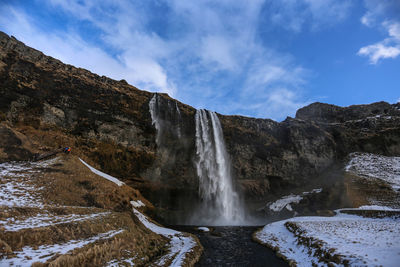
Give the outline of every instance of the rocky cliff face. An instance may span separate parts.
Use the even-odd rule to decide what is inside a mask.
[[[198,182],[193,164],[195,127],[194,122],[195,109],[179,102],[164,94],[154,94],[140,90],[123,81],[116,81],[61,62],[27,46],[12,37],[0,32],[0,116],[2,137],[18,139],[11,150],[8,142],[0,140],[0,160],[27,159],[35,153],[51,150],[65,145],[73,146],[74,152],[84,154],[93,165],[96,161],[104,171],[121,178],[130,185],[140,189],[144,195],[158,207],[160,216],[168,219],[168,212],[164,213],[162,209],[182,211],[189,209],[197,194]],[[325,171],[338,163],[351,152],[360,151],[390,155],[400,155],[400,105],[380,102],[369,105],[352,106],[345,108],[319,103],[315,103],[299,110],[295,118],[288,118],[280,123],[267,119],[257,119],[238,116],[227,116],[219,115],[228,151],[232,161],[235,183],[248,200],[262,200],[280,195],[284,192],[317,181]]]

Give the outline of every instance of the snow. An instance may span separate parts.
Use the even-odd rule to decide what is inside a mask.
[[[290,203],[299,203],[303,198],[302,196],[296,195],[288,195],[290,196],[286,196],[276,201],[269,205],[269,209],[273,211],[278,212],[282,210],[282,209],[286,207],[288,210],[292,210]]]
[[[100,171],[94,168],[81,159],[79,158],[80,161],[94,173],[120,186],[124,185],[125,183],[121,181],[114,177]]]
[[[319,188],[315,189],[311,190],[313,191],[307,192],[303,192],[303,195],[314,194],[321,193],[322,192],[322,188]]]
[[[8,162],[0,164],[0,206],[17,207],[43,207],[39,191],[42,188],[39,188],[33,184],[34,180],[32,178],[34,173],[39,173],[41,168],[45,168],[55,163],[59,159],[57,158],[51,159],[39,162]]]
[[[398,266],[398,261],[400,261],[400,220],[392,218],[374,219],[376,218],[365,218],[355,215],[350,215],[342,213],[338,209],[338,214],[333,217],[297,217],[273,223],[267,225],[260,231],[256,233],[255,237],[261,242],[267,244],[272,247],[278,247],[280,253],[289,259],[298,263],[298,266],[309,266],[313,263],[320,265],[327,265],[319,261],[315,254],[315,248],[301,244],[297,241],[304,238],[313,238],[314,241],[321,241],[323,251],[336,250],[332,253],[342,255],[342,259],[347,259],[351,265],[369,265]],[[291,222],[297,224],[298,230],[288,228],[284,223]]]
[[[396,209],[389,207],[385,206],[373,205],[363,205],[365,206],[361,206],[357,209],[366,210],[375,210],[392,211],[400,211],[400,209]]]
[[[260,231],[255,234],[255,238],[259,240],[262,243],[267,244],[271,247],[279,247],[279,252],[290,260],[295,260],[299,267],[304,266],[310,266],[310,263],[315,263],[316,259],[308,254],[308,248],[304,246],[297,245],[297,240],[295,236],[286,228],[284,224],[287,220],[272,223],[267,225]]]
[[[376,178],[382,180],[391,185],[394,190],[400,190],[400,157],[390,157],[379,155],[367,153],[351,153],[350,156],[350,160],[346,166],[345,170],[352,173],[365,178]]]
[[[145,206],[145,204],[140,200],[136,200],[138,201],[132,201],[130,202],[133,207],[135,208],[139,208]]]
[[[170,249],[168,253],[160,258],[155,264],[157,266],[164,266],[169,260],[173,259],[170,266],[175,267],[181,266],[183,265],[186,254],[193,250],[197,245],[194,239],[190,236],[186,236],[181,232],[159,226],[153,223],[143,214],[134,208],[133,209],[134,213],[143,224],[147,228],[153,232],[157,234],[161,235],[170,239]]]
[[[134,260],[137,258],[135,257],[131,257],[133,258],[119,259],[114,259],[110,261],[106,264],[106,266],[111,267],[130,266],[134,266]]]
[[[125,230],[113,230],[108,232],[100,234],[90,238],[81,240],[71,240],[67,242],[62,244],[45,245],[39,246],[36,250],[28,246],[23,247],[21,251],[16,251],[16,257],[12,258],[4,258],[4,257],[0,259],[0,266],[29,266],[36,262],[45,262],[55,255],[58,254],[65,254],[77,248],[80,248],[86,245],[102,239],[107,239],[111,238],[116,235],[121,233]]]
[[[82,215],[76,214],[62,215],[58,216],[47,214],[39,214],[35,216],[28,218],[24,220],[17,220],[17,221],[13,218],[9,218],[6,220],[0,220],[0,227],[4,227],[5,231],[17,231],[25,229],[44,227],[52,225],[62,224],[66,223],[75,222],[93,219],[98,217],[102,217],[111,213],[109,212],[101,212],[103,213],[88,214]]]
[[[297,204],[298,203],[302,200],[304,195],[307,195],[313,193],[318,193],[322,192],[322,189],[320,187],[319,189],[315,189],[310,192],[303,192],[302,195],[296,195],[290,194],[292,195],[285,196],[278,200],[272,203],[269,203],[267,205],[269,204],[269,209],[273,211],[278,212],[285,208],[290,211],[294,211],[293,210],[290,204],[293,203]]]
[[[211,230],[209,228],[205,227],[198,227],[197,230],[205,232],[209,232]]]

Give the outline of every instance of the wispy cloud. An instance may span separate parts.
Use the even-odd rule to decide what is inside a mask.
[[[295,32],[301,32],[304,28],[308,27],[312,30],[316,30],[334,25],[343,21],[349,14],[352,2],[348,0],[327,0],[323,1],[319,0],[286,0],[276,1],[270,0],[269,5],[268,12],[271,13],[270,20],[273,24]]]
[[[389,36],[381,41],[360,48],[357,54],[361,56],[368,56],[370,64],[377,64],[380,60],[390,58],[397,58],[400,54],[400,20],[399,16],[400,8],[400,2],[391,0],[385,1],[365,0],[367,11],[361,19],[361,23],[369,27],[374,27],[384,30],[387,34]]]
[[[286,0],[282,1],[262,0],[247,1],[223,0],[214,2],[205,0],[197,1],[164,0],[152,1],[116,1],[108,0],[97,2],[86,0],[53,0],[38,2],[50,12],[57,12],[66,18],[67,24],[64,29],[49,29],[36,18],[23,9],[4,5],[1,13],[0,24],[6,31],[30,45],[64,61],[116,79],[125,79],[130,83],[145,90],[166,92],[175,97],[197,107],[204,107],[227,113],[236,113],[281,119],[289,115],[294,115],[297,108],[308,102],[303,93],[311,71],[302,66],[288,53],[271,49],[266,42],[261,41],[258,32],[264,26],[260,23],[265,22],[264,11],[268,9],[268,20],[277,27],[283,27],[296,32],[303,30],[307,25],[314,30],[340,22],[347,17],[351,1]],[[87,38],[87,26],[96,33],[97,38]],[[83,29],[78,25],[87,25]]]

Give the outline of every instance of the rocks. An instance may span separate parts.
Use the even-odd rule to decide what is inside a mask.
[[[322,103],[317,102],[309,105],[300,109],[296,113],[296,119],[309,120],[326,123],[342,123],[347,121],[364,119],[368,117],[385,116],[400,116],[400,110],[398,110],[396,105],[390,105],[389,103],[383,102],[379,102],[367,105],[356,105],[350,106],[345,108],[333,105]]]
[[[0,32],[0,119],[12,129],[20,128],[29,139],[37,139],[38,144],[45,143],[51,150],[63,145],[75,146],[74,150],[99,163],[101,169],[117,177],[121,177],[127,184],[142,189],[147,198],[166,214],[173,209],[180,216],[192,208],[197,196],[198,179],[194,167],[193,158],[195,151],[195,130],[194,119],[195,109],[177,101],[164,94],[157,94],[157,108],[159,118],[167,129],[157,143],[157,132],[152,122],[149,105],[154,94],[140,90],[128,84],[124,80],[116,81],[61,62],[25,45],[14,38]],[[312,104],[299,110],[294,118],[288,118],[280,123],[267,119],[258,119],[239,116],[218,116],[221,122],[227,149],[232,161],[235,182],[247,200],[256,199],[262,201],[287,194],[294,188],[330,178],[321,175],[330,167],[341,162],[349,153],[357,151],[391,155],[400,155],[400,104],[391,105],[383,101],[374,104],[343,107],[319,103]],[[0,148],[0,156],[11,150],[3,144]],[[58,133],[50,136],[50,131]]]

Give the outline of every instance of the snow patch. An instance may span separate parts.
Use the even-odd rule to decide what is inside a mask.
[[[121,181],[114,177],[100,171],[94,168],[81,159],[79,158],[80,161],[94,173],[120,186],[124,185],[125,183]]]
[[[366,210],[374,210],[391,211],[400,211],[400,209],[396,209],[389,207],[385,206],[373,205],[363,205],[365,206],[361,206],[357,209]]]
[[[309,266],[313,263],[319,265],[327,265],[318,261],[315,249],[310,246],[306,246],[300,243],[298,236],[302,238],[313,238],[313,240],[320,240],[324,251],[335,251],[332,253],[342,255],[342,258],[348,260],[351,265],[368,265],[397,266],[400,259],[400,220],[391,218],[376,219],[374,218],[365,218],[355,215],[348,215],[341,213],[338,209],[339,213],[333,217],[297,217],[272,223],[267,225],[260,231],[256,233],[255,237],[261,242],[267,244],[271,247],[278,247],[280,253],[284,255],[288,259],[297,262],[298,266]],[[290,229],[284,224],[288,222],[294,223],[300,228],[297,230]]]
[[[107,239],[111,238],[116,235],[121,233],[125,230],[113,230],[108,232],[97,235],[87,239],[81,240],[71,240],[63,244],[45,245],[40,246],[36,249],[31,248],[33,247],[26,246],[22,248],[22,251],[17,251],[14,258],[6,258],[4,257],[0,259],[0,266],[29,266],[36,262],[45,262],[55,255],[58,254],[65,254],[77,248],[80,248],[88,244],[92,243],[101,239]]]
[[[391,185],[393,189],[399,191],[400,189],[400,157],[390,157],[379,155],[367,153],[360,153],[350,153],[350,160],[346,166],[345,170],[352,173],[365,178],[376,178],[382,180]]]
[[[169,252],[158,260],[155,265],[158,266],[164,266],[169,260],[173,259],[170,265],[174,267],[182,266],[187,253],[191,252],[197,244],[194,239],[190,236],[186,236],[181,232],[159,226],[153,223],[143,214],[134,208],[133,209],[134,213],[146,228],[157,234],[164,236],[170,239],[170,245]]]
[[[130,266],[134,266],[134,260],[138,258],[136,257],[131,257],[133,258],[119,259],[114,259],[110,261],[106,264],[106,266],[111,267]]]
[[[281,211],[285,208],[290,211],[294,211],[290,204],[294,203],[296,204],[300,202],[303,198],[304,195],[306,195],[314,193],[318,193],[323,192],[321,188],[318,189],[313,189],[312,191],[308,192],[303,192],[302,195],[296,195],[290,194],[292,195],[285,196],[278,200],[272,203],[267,204],[270,210],[277,212]]]
[[[17,207],[43,207],[39,191],[40,191],[40,187],[35,186],[33,178],[35,173],[41,172],[41,168],[46,168],[57,162],[58,158],[51,159],[39,162],[8,162],[0,164],[0,206]]]
[[[62,224],[67,223],[88,220],[108,215],[111,212],[102,212],[104,213],[90,214],[82,215],[74,214],[55,216],[57,215],[43,214],[39,214],[36,216],[30,217],[24,220],[17,220],[17,221],[13,218],[9,218],[6,220],[0,220],[0,226],[4,227],[5,231],[17,231],[25,229],[44,227],[52,225]]]
[[[130,202],[133,207],[135,208],[139,208],[145,206],[145,204],[140,200],[136,200],[138,201],[132,201]]]
[[[274,202],[269,205],[269,209],[273,211],[278,212],[282,210],[282,209],[286,207],[287,209],[291,211],[292,209],[290,205],[292,203],[299,203],[303,198],[302,196],[296,195],[288,195],[290,196],[286,196]]]
[[[209,228],[205,227],[198,227],[197,230],[205,232],[209,232],[211,230]]]

